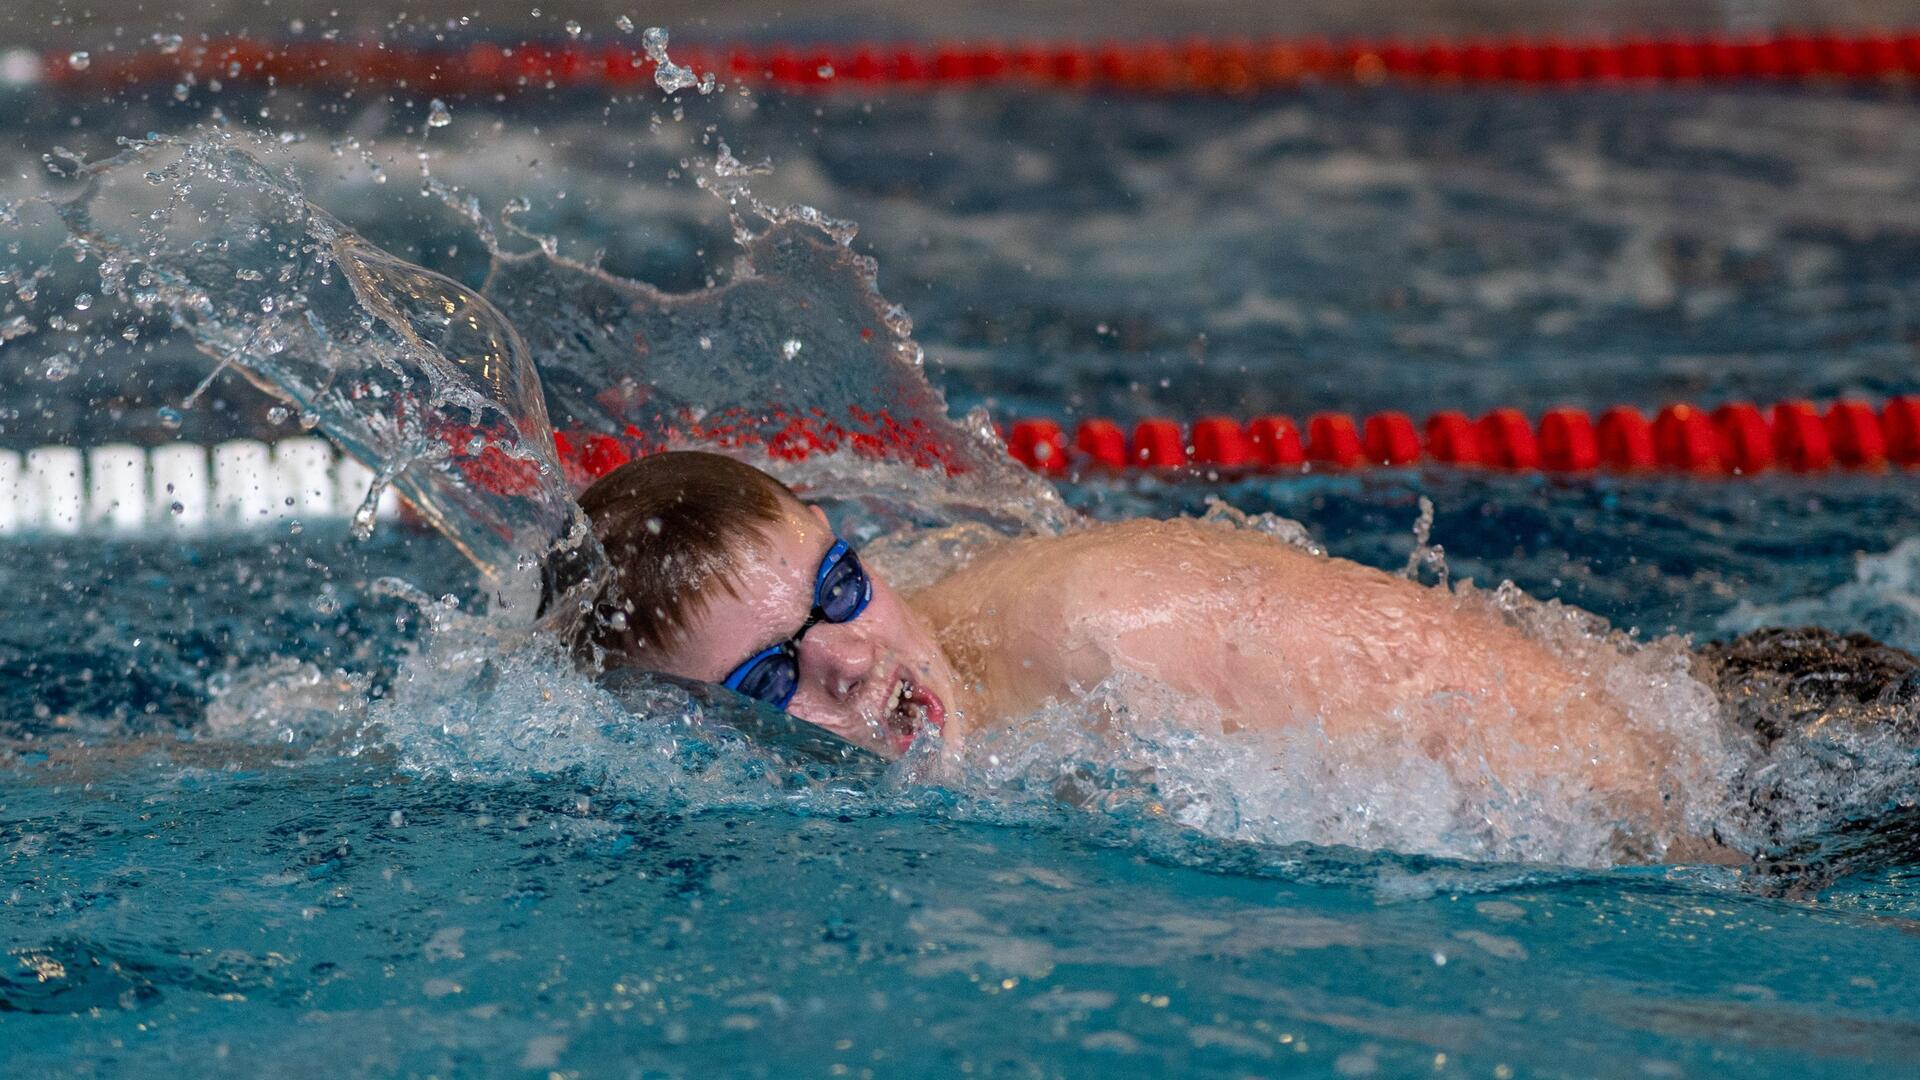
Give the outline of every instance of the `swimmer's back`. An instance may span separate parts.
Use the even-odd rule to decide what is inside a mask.
[[[1662,794],[1651,786],[1667,749],[1631,725],[1591,673],[1576,670],[1483,605],[1339,558],[1317,556],[1250,530],[1195,520],[1141,521],[1096,526],[1064,536],[1010,542],[912,598],[964,678],[987,691],[986,724],[1015,721],[1050,701],[1066,701],[1122,670],[1144,676],[1193,705],[1193,721],[1278,734],[1306,727],[1334,740],[1392,738],[1400,744],[1470,774],[1477,769],[1516,784],[1569,773],[1636,817],[1658,817]]]

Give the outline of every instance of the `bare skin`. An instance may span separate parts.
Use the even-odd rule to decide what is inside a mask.
[[[980,695],[967,725],[1004,724],[1126,669],[1215,707],[1208,715],[1226,731],[1273,732],[1312,723],[1331,741],[1356,737],[1390,723],[1407,733],[1406,742],[1436,761],[1485,762],[1486,771],[1506,784],[1536,784],[1570,778],[1602,795],[1622,816],[1648,825],[1671,824],[1654,779],[1666,748],[1634,724],[1589,674],[1572,668],[1490,611],[1464,606],[1451,595],[1349,561],[1316,556],[1242,530],[1190,520],[1105,524],[1065,536],[1014,541],[908,599],[960,674]]]
[[[1599,794],[1623,818],[1651,828],[1672,824],[1654,779],[1666,748],[1633,724],[1588,673],[1575,670],[1491,612],[1462,606],[1453,596],[1341,559],[1318,557],[1243,530],[1184,519],[1099,525],[1066,536],[1011,541],[921,592],[903,598],[876,576],[874,602],[851,623],[814,625],[799,643],[801,686],[788,711],[888,757],[897,756],[921,729],[941,728],[949,746],[1077,696],[1121,669],[1143,675],[1205,706],[1196,715],[1228,732],[1271,733],[1310,723],[1333,741],[1396,724],[1416,751],[1512,786],[1570,782]],[[796,632],[810,610],[813,575],[834,537],[817,509],[797,507],[781,524],[739,554],[734,593],[716,589],[665,667],[680,675],[717,682],[751,654]]]
[[[817,623],[798,641],[799,685],[788,712],[890,759],[900,756],[923,728],[947,729],[980,711],[974,696],[949,664],[923,620],[880,577],[872,576],[873,594],[865,610],[849,623]],[[705,605],[691,613],[683,639],[656,666],[670,673],[719,684],[749,656],[798,632],[812,607],[815,575],[834,538],[823,513],[796,504],[783,520],[734,553],[731,587],[710,589]]]

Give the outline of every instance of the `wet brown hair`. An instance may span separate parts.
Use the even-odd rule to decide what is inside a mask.
[[[772,525],[803,505],[786,485],[750,465],[718,454],[676,450],[636,459],[606,474],[582,494],[579,501],[612,568],[611,580],[596,600],[594,615],[584,620],[575,643],[576,656],[585,661],[597,648],[611,667],[631,663],[649,666],[681,641],[690,620],[702,610],[715,587],[734,594],[734,560],[742,544],[761,542]]]

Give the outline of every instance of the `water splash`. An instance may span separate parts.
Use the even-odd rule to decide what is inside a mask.
[[[667,53],[669,33],[662,27],[650,27],[644,31],[642,41],[643,48],[647,56],[655,65],[655,82],[662,91],[670,95],[688,88],[695,88],[702,95],[712,94],[717,89],[714,74],[697,75],[690,68],[674,63]]]
[[[213,373],[235,369],[319,427],[351,454],[370,464],[478,566],[502,596],[526,601],[532,582],[517,570],[519,554],[574,542],[580,521],[556,462],[538,375],[517,330],[485,299],[451,280],[379,250],[306,200],[290,170],[275,164],[278,142],[222,130],[187,137],[161,137],[133,144],[120,156],[86,168],[79,192],[55,205],[82,252],[102,261],[102,292],[177,323],[217,363]]]
[[[702,184],[729,205],[742,266],[726,286],[675,296],[560,258],[556,244],[510,256],[477,227],[496,264],[481,295],[376,250],[309,205],[266,146],[223,135],[135,146],[132,161],[93,166],[78,220],[90,251],[137,303],[177,318],[212,355],[276,386],[307,416],[327,415],[369,454],[397,465],[388,479],[441,505],[439,521],[467,522],[466,550],[485,566],[523,548],[520,540],[485,535],[486,521],[517,521],[525,508],[476,478],[474,468],[532,466],[535,506],[563,507],[566,489],[581,482],[543,452],[547,408],[560,427],[649,446],[719,444],[758,458],[814,495],[843,500],[864,531],[944,524],[946,531],[896,538],[897,552],[940,546],[957,560],[999,541],[996,527],[1045,530],[1066,519],[1042,483],[1008,465],[979,416],[956,425],[922,378],[908,319],[878,292],[874,265],[852,249],[853,228],[808,208],[765,205],[750,187],[764,167],[739,162],[722,143]],[[1065,798],[1123,820],[1168,820],[1212,835],[1266,844],[1355,844],[1465,856],[1601,864],[1615,856],[1610,822],[1576,791],[1555,791],[1537,802],[1464,790],[1457,773],[1429,762],[1383,766],[1396,746],[1333,747],[1308,728],[1278,753],[1287,764],[1276,781],[1273,749],[1197,734],[1189,702],[1156,700],[1153,687],[1115,683],[1026,725],[950,781],[1008,813]],[[637,718],[575,677],[562,657],[443,625],[407,665],[401,691],[373,710],[378,745],[398,747],[409,767],[464,777],[582,770],[614,790],[687,791],[689,800],[746,798],[727,783],[706,787],[692,777],[713,776],[673,725],[699,706],[667,690]],[[1678,645],[1626,646],[1577,613],[1502,590],[1477,596],[1627,686],[1646,688],[1637,719],[1680,740],[1714,728]],[[223,731],[268,723],[270,739],[326,727],[336,672],[263,671],[221,699]],[[516,373],[523,358],[537,358],[553,380],[527,404],[502,410],[492,390],[476,390],[461,356],[491,356]],[[1687,820],[1711,828],[1726,756],[1705,745],[1668,784],[1687,795]],[[139,223],[109,237],[94,220],[126,221],[116,185],[140,170],[165,199],[130,206],[161,214],[153,246]],[[359,392],[333,396],[344,367],[305,362],[310,351],[342,364],[356,353],[379,363]],[[1297,523],[1251,519],[1222,504],[1210,515],[1311,547]],[[1088,719],[1125,707],[1132,721],[1114,741],[1095,741]],[[456,313],[493,328],[462,346]],[[399,400],[419,401],[445,424],[393,412]],[[528,531],[546,541],[565,533],[565,514]],[[901,431],[848,409],[870,400]],[[736,780],[755,769],[741,756],[724,766]],[[365,697],[348,684],[341,706]]]
[[[1820,595],[1807,596],[1776,603],[1762,604],[1742,599],[1718,620],[1718,629],[1728,633],[1740,633],[1768,626],[1816,625],[1837,631],[1861,631],[1910,651],[1920,649],[1920,537],[1905,539],[1887,552],[1858,556],[1853,578]]]

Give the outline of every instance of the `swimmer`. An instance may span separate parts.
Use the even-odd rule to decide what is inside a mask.
[[[890,759],[902,755],[921,733],[937,729],[949,750],[1054,703],[1070,701],[1122,671],[1170,689],[1194,711],[1181,721],[1259,737],[1313,724],[1328,741],[1367,736],[1388,723],[1401,733],[1399,744],[1487,783],[1535,788],[1577,781],[1634,833],[1679,836],[1674,757],[1689,752],[1653,725],[1633,724],[1597,672],[1576,668],[1487,608],[1354,562],[1312,554],[1240,528],[1194,520],[1099,523],[1064,535],[1010,540],[917,593],[898,592],[866,566],[820,512],[762,471],[722,455],[674,451],[639,459],[607,474],[580,498],[615,573],[575,646],[611,668],[629,666],[727,686]]]

